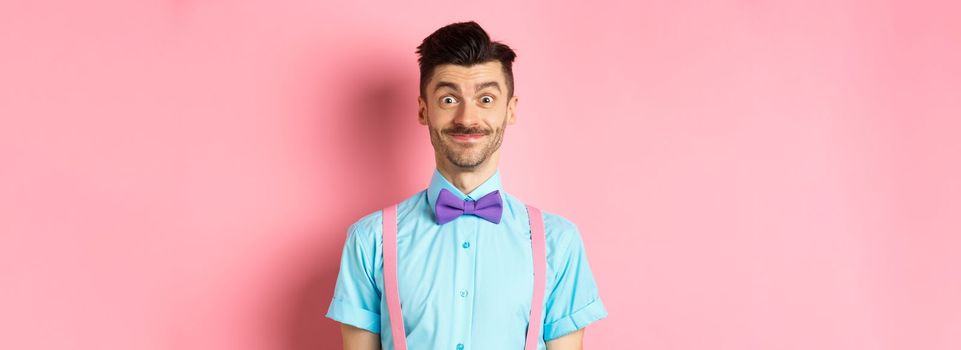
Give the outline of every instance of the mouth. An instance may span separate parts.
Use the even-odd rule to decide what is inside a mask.
[[[486,135],[483,134],[449,134],[455,141],[467,143],[471,143],[481,139]]]

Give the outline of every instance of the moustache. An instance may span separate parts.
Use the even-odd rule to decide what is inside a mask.
[[[490,132],[484,129],[471,128],[459,127],[453,127],[455,128],[450,128],[443,130],[447,134],[463,134],[484,135],[488,135]]]

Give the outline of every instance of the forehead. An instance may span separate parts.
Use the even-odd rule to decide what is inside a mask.
[[[428,93],[431,93],[434,87],[441,81],[450,82],[460,86],[461,90],[472,89],[475,84],[491,81],[499,82],[502,87],[504,86],[504,76],[501,63],[497,60],[474,65],[469,67],[450,64],[445,64],[435,67],[434,73],[428,86]]]

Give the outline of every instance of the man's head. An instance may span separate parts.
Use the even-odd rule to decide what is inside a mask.
[[[439,163],[443,161],[460,168],[469,169],[479,167],[492,159],[496,162],[506,126],[515,122],[515,109],[518,98],[513,95],[513,83],[512,64],[516,56],[512,49],[500,42],[492,42],[486,33],[476,22],[452,23],[430,34],[417,48],[420,68],[420,94],[418,98],[419,111],[418,118],[420,123],[428,126],[433,147]]]

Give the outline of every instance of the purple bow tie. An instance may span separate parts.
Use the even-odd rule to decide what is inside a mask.
[[[438,224],[443,224],[453,220],[458,217],[465,214],[473,214],[498,225],[502,216],[502,199],[497,190],[491,192],[475,201],[471,200],[462,200],[446,189],[441,189],[437,200],[435,206],[436,219]]]

